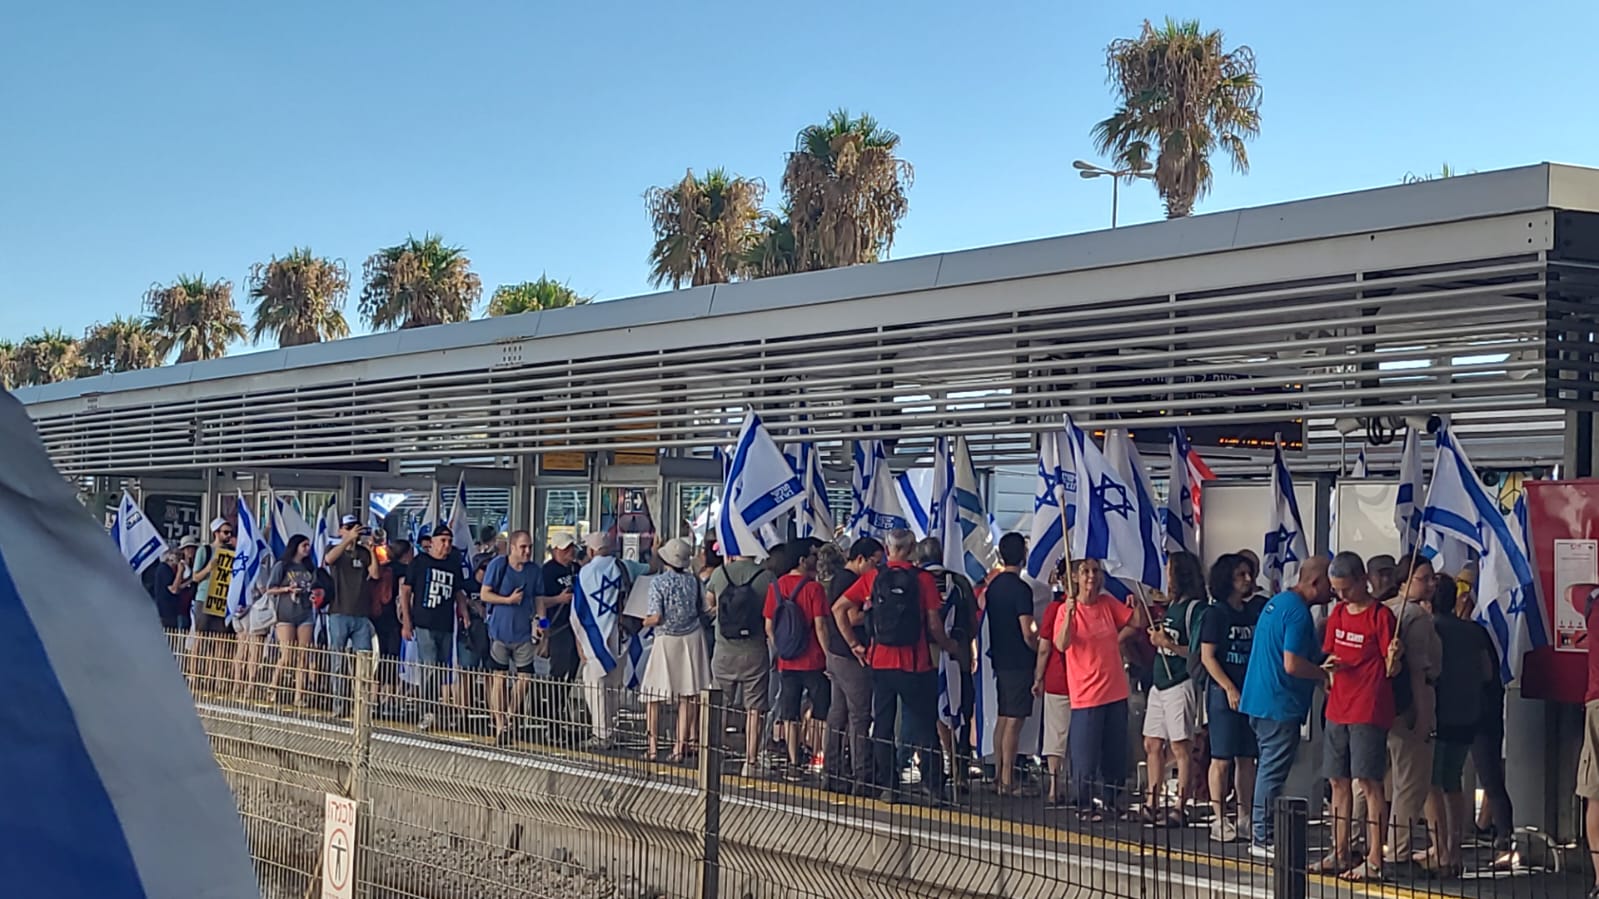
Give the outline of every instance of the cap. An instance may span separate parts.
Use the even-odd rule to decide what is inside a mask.
[[[606,532],[591,532],[584,537],[585,546],[592,552],[601,553],[610,553],[614,547],[610,535]]]
[[[659,554],[663,562],[674,569],[682,570],[687,568],[693,556],[693,549],[687,541],[681,538],[674,538],[663,545],[659,550]]]
[[[559,550],[569,548],[575,545],[577,541],[574,535],[568,532],[562,531],[551,535],[547,544],[553,549]]]
[[[198,548],[201,544],[199,538],[193,535],[186,535],[181,540],[179,544],[179,549],[194,548]]]
[[[360,523],[360,519],[356,516],[352,514],[347,514],[342,517],[341,522],[341,526],[346,526],[355,525]]]
[[[227,525],[226,518],[218,517],[211,521],[210,526],[210,532],[214,534],[223,527]]]

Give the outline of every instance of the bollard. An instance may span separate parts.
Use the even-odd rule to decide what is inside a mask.
[[[1309,806],[1305,799],[1296,797],[1279,797],[1273,810],[1275,839],[1275,852],[1272,863],[1272,899],[1306,899],[1308,888],[1308,867],[1307,863]]]

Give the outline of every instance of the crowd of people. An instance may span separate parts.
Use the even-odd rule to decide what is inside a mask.
[[[209,545],[189,537],[165,558],[148,584],[164,626],[205,638],[190,656],[190,677],[227,683],[240,699],[288,691],[288,702],[305,705],[310,648],[378,650],[399,669],[404,644],[414,643],[418,674],[409,685],[382,678],[378,702],[419,702],[421,729],[460,727],[440,717],[485,706],[493,738],[505,745],[527,737],[521,721],[580,731],[594,748],[613,748],[629,650],[638,634],[650,635],[650,651],[635,684],[647,708],[645,754],[681,762],[700,745],[698,702],[713,685],[741,723],[743,775],[762,774],[763,741],[782,746],[772,763],[793,778],[819,777],[826,788],[887,801],[950,802],[986,773],[973,747],[987,745],[996,796],[1038,795],[1093,822],[1127,817],[1155,826],[1203,825],[1218,843],[1246,839],[1257,857],[1273,853],[1273,802],[1285,790],[1311,714],[1324,716],[1322,763],[1334,824],[1331,851],[1312,868],[1354,880],[1378,879],[1396,861],[1443,873],[1459,871],[1461,842],[1473,828],[1502,843],[1511,833],[1502,757],[1503,701],[1493,643],[1472,620],[1470,583],[1437,576],[1427,560],[1345,554],[1303,562],[1297,582],[1273,597],[1259,590],[1259,560],[1249,551],[1223,555],[1206,571],[1193,554],[1172,553],[1164,595],[1110,590],[1099,559],[1075,559],[1044,582],[1026,576],[1026,538],[1012,532],[998,540],[998,564],[979,584],[942,566],[943,547],[903,529],[846,543],[793,539],[758,561],[676,539],[653,545],[648,564],[618,558],[613,536],[554,534],[540,563],[529,532],[487,533],[464,550],[445,527],[411,545],[346,517],[316,566],[307,539],[294,536],[244,608],[229,610],[215,603],[216,559],[235,539],[229,522],[214,521]],[[1479,820],[1461,785],[1468,756],[1488,797]],[[1125,784],[1140,757],[1149,782],[1137,802]],[[628,604],[633,585],[649,577],[645,608]],[[258,674],[268,640],[278,647],[264,683]],[[675,733],[659,734],[665,708],[675,710]],[[1141,754],[1128,739],[1141,709]],[[1022,745],[1026,723],[1036,715],[1036,743]],[[569,707],[574,685],[589,714]],[[478,680],[450,676],[458,669],[482,671]]]

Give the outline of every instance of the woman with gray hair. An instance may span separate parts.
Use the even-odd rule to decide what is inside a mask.
[[[702,628],[703,594],[698,578],[688,571],[693,559],[693,550],[685,540],[676,537],[661,547],[656,556],[664,569],[650,578],[648,610],[642,627],[654,629],[653,644],[640,689],[647,699],[648,757],[654,759],[658,753],[658,723],[661,702],[676,699],[678,703],[676,741],[669,761],[680,762],[686,757],[697,713],[697,697],[710,683],[711,675]]]

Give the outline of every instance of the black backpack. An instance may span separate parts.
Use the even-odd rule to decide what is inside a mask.
[[[802,578],[796,586],[792,595],[785,596],[774,583],[772,588],[777,595],[772,623],[774,648],[780,658],[791,661],[802,657],[811,645],[812,624],[796,600],[801,590],[812,581],[808,578]]]
[[[925,625],[920,596],[920,573],[918,569],[888,566],[878,570],[871,591],[869,623],[873,642],[879,645],[897,647],[909,647],[917,645],[923,633]]]
[[[940,614],[945,623],[948,636],[963,649],[962,656],[966,655],[976,632],[977,604],[975,590],[967,577],[957,572],[941,568],[932,572],[942,599]]]
[[[747,581],[741,584],[734,581],[731,576],[727,576],[729,585],[717,598],[717,619],[720,636],[729,639],[748,639],[762,633],[764,629],[763,598],[753,588],[753,582],[761,576],[759,568]]]

